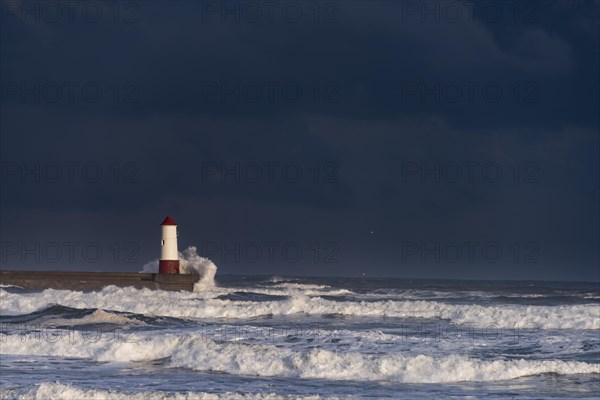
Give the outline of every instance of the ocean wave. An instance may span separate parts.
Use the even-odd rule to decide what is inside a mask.
[[[83,325],[107,324],[118,325],[119,327],[130,326],[141,326],[146,324],[144,322],[130,315],[124,315],[126,314],[102,310],[94,310],[91,313],[83,317],[75,319],[60,319],[51,321],[54,324],[63,324],[72,326]]]
[[[310,400],[314,400],[325,399],[325,397],[316,396],[284,396],[273,393],[235,393],[231,392],[219,393],[194,392],[178,393],[169,393],[160,391],[144,392],[126,392],[110,390],[92,389],[80,388],[70,385],[58,383],[45,382],[34,388],[17,390],[0,389],[0,398],[4,400],[46,400],[50,399],[71,400],[184,400],[219,400],[223,399],[238,400],[285,400],[289,399]],[[326,397],[328,399],[337,399],[337,397]]]
[[[351,301],[340,302],[305,295],[300,292],[288,292],[288,299],[273,301],[243,301],[214,298],[223,291],[204,293],[153,291],[148,289],[120,288],[109,286],[100,291],[88,293],[48,289],[42,292],[30,293],[13,293],[0,289],[0,313],[5,315],[28,314],[57,304],[74,308],[99,309],[126,312],[150,316],[164,316],[176,318],[189,318],[234,319],[258,317],[268,315],[277,316],[300,315],[339,315],[375,318],[387,317],[394,318],[418,318],[447,320],[459,324],[471,324],[475,326],[505,328],[526,327],[544,329],[600,329],[600,317],[598,305],[594,304],[551,306],[540,306],[504,304],[500,305],[450,304],[436,301]]]
[[[111,327],[120,329],[134,327],[179,327],[187,325],[192,322],[176,318],[156,316],[149,316],[120,311],[107,310],[90,308],[74,308],[56,304],[51,306],[29,314],[9,315],[0,315],[0,322],[4,328],[10,329],[11,326],[25,328],[25,327],[36,328],[60,328],[71,327],[84,329],[89,328],[94,329],[100,325],[106,329]]]
[[[124,313],[93,309],[80,309],[62,306],[63,305],[54,305],[47,308],[30,314],[11,316],[0,316],[0,321],[4,324],[26,324],[31,326],[44,327],[69,326],[103,324],[111,324],[121,327],[129,325],[144,325],[142,321]]]
[[[198,255],[196,246],[190,246],[178,254],[180,265],[179,270],[181,274],[187,274],[200,275],[201,279],[194,285],[194,291],[201,291],[215,286],[215,282],[214,280],[218,267],[209,259]],[[156,259],[145,264],[142,268],[141,273],[159,273],[159,260]]]
[[[69,341],[44,341],[32,342],[24,341],[22,335],[5,335],[1,353],[90,359],[100,362],[127,362],[165,360],[165,367],[182,368],[205,372],[216,372],[251,376],[352,381],[386,381],[400,383],[444,383],[473,381],[480,382],[510,380],[528,376],[552,373],[561,375],[584,374],[600,374],[600,364],[577,361],[510,359],[480,359],[458,354],[443,355],[409,354],[397,351],[385,353],[365,353],[349,350],[338,351],[315,346],[301,349],[270,344],[255,344],[232,342],[221,342],[210,339],[198,333],[168,333],[156,334],[138,333],[133,340],[122,341],[104,336],[92,341],[80,332],[74,332]]]

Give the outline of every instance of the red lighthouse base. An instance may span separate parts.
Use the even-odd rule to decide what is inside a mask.
[[[162,274],[179,274],[179,260],[159,260],[159,273]]]

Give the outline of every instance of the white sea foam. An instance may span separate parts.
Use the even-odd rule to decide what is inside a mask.
[[[300,283],[282,282],[283,283],[278,283],[272,286],[273,287],[285,289],[307,290],[308,289],[318,290],[331,289],[331,287],[327,285],[323,285],[309,284]]]
[[[95,310],[94,312],[81,318],[59,319],[51,319],[45,323],[47,324],[51,324],[55,326],[66,325],[71,326],[97,324],[117,324],[121,327],[128,326],[137,326],[146,325],[144,322],[127,316],[101,310]]]
[[[290,295],[321,296],[323,295],[332,296],[350,295],[354,293],[347,289],[334,289],[329,286],[325,285],[304,284],[298,283],[281,283],[272,286],[269,288],[264,288],[252,289],[253,292],[266,294],[279,295]]]
[[[314,400],[323,399],[319,396],[297,397],[299,396],[283,396],[272,393],[235,393],[231,392],[221,393],[192,392],[178,393],[168,393],[160,391],[147,392],[123,392],[111,390],[90,389],[80,388],[70,385],[46,382],[34,388],[21,390],[12,390],[0,389],[0,398],[4,400],[47,400],[51,399],[70,400],[219,400],[223,399],[234,400],[268,400],[291,399]]]
[[[27,314],[57,304],[75,308],[92,308],[127,312],[153,316],[167,316],[179,318],[246,318],[267,315],[329,315],[333,314],[371,318],[387,317],[441,319],[460,324],[471,324],[475,326],[507,328],[524,327],[546,329],[600,329],[599,305],[594,304],[551,306],[502,305],[449,304],[435,301],[366,301],[342,302],[307,296],[302,291],[290,290],[288,299],[275,301],[235,301],[214,297],[232,290],[208,289],[197,293],[183,292],[153,291],[148,289],[120,288],[109,286],[100,291],[89,293],[48,289],[42,292],[30,293],[13,293],[0,289],[0,313],[7,315]]]
[[[117,362],[148,361],[168,358],[167,367],[187,368],[199,371],[215,371],[238,375],[312,379],[327,379],[345,381],[387,381],[401,383],[443,383],[469,381],[483,382],[515,379],[521,377],[548,373],[565,374],[600,374],[600,365],[583,362],[554,360],[484,360],[456,354],[434,356],[421,354],[411,355],[396,351],[386,353],[372,354],[350,351],[339,352],[319,347],[297,349],[269,344],[255,344],[231,342],[220,342],[209,339],[199,333],[164,333],[158,334],[138,333],[131,340],[121,341],[104,335],[92,341],[78,332],[73,332],[68,340],[44,341],[35,342],[24,340],[22,335],[6,335],[2,347],[2,354],[24,354],[28,355],[85,358],[101,362]]]

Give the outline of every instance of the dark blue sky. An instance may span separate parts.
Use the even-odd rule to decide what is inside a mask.
[[[16,269],[136,270],[159,254],[160,223],[168,213],[180,224],[180,247],[195,246],[219,266],[219,273],[301,275],[360,275],[429,278],[599,280],[599,3],[590,1],[547,1],[531,3],[430,1],[246,2],[233,1],[31,2],[1,1],[0,54],[1,266]]]

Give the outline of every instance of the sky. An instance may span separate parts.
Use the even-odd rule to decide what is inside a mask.
[[[314,275],[454,279],[561,280],[600,281],[599,162],[599,1],[488,2],[430,1],[199,1],[57,2],[2,0],[0,12],[0,266],[5,269],[112,271],[137,271],[160,254],[160,223],[169,214],[179,225],[179,250],[192,246],[219,266],[218,274]]]

